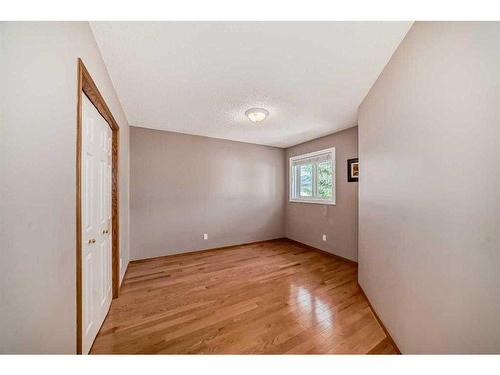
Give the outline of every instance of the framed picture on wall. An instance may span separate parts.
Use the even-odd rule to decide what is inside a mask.
[[[359,172],[359,163],[358,158],[352,158],[354,159],[349,159],[347,160],[347,164],[348,182],[358,182]]]

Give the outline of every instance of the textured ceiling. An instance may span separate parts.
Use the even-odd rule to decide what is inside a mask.
[[[412,22],[92,22],[91,26],[130,125],[281,147],[286,147],[356,125],[358,107],[410,27]],[[271,113],[263,123],[253,124],[243,114],[250,107],[264,107]]]

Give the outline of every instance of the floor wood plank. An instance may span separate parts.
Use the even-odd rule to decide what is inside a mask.
[[[176,255],[130,263],[120,296],[114,302],[90,352],[94,354],[132,353],[158,353],[235,354],[239,353],[268,354],[306,354],[347,353],[396,354],[395,349],[374,317],[367,302],[357,283],[357,265],[284,239],[236,247]]]

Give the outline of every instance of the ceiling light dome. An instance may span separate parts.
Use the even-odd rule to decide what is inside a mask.
[[[251,108],[246,111],[245,114],[250,120],[251,121],[256,123],[262,121],[268,116],[269,112],[266,110],[262,108]]]

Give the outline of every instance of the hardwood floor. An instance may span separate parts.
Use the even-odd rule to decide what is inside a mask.
[[[364,295],[357,284],[357,265],[319,251],[284,239],[250,245],[163,257],[130,263],[120,295],[114,302],[90,353],[169,353],[226,354],[249,353],[259,354],[352,353],[397,353],[375,318]]]

